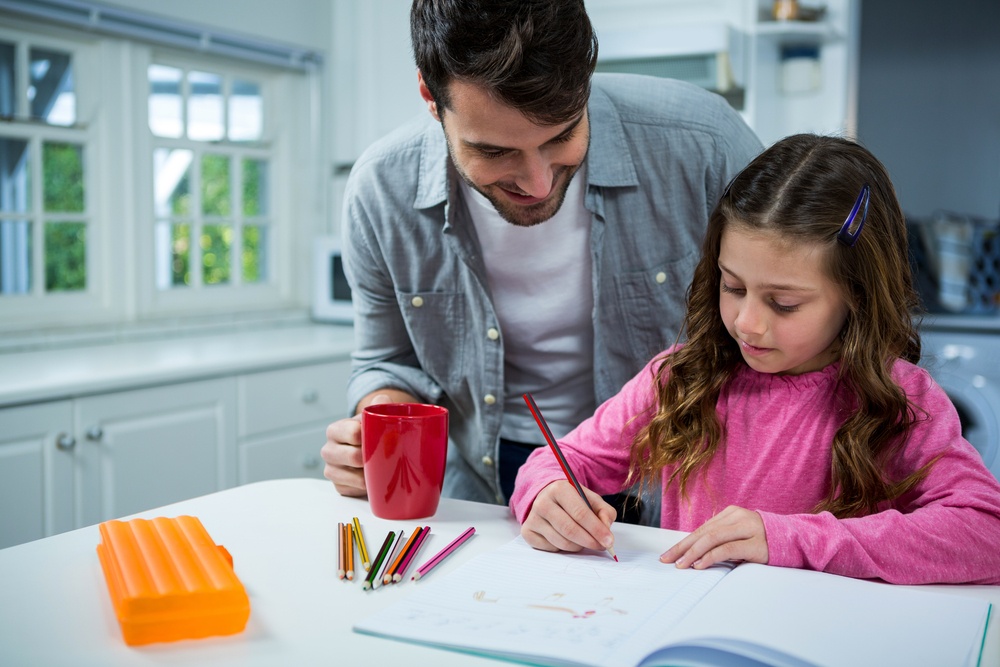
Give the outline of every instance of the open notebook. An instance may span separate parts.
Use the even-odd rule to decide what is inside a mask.
[[[747,564],[715,567],[704,571],[682,570],[660,563],[655,553],[619,551],[617,564],[606,553],[554,554],[533,550],[519,537],[497,550],[478,556],[445,576],[419,583],[412,595],[355,624],[354,631],[532,664],[619,667],[675,665],[789,666],[830,665],[871,666],[958,665],[973,667],[978,664],[991,607],[987,600],[863,581],[815,572]]]

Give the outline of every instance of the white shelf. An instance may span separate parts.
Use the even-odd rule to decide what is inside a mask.
[[[756,34],[761,38],[772,39],[780,43],[801,42],[805,41],[823,43],[844,39],[844,35],[837,30],[835,26],[826,21],[771,21],[759,21],[755,27]]]

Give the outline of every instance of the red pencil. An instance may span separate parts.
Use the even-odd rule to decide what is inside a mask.
[[[419,568],[411,580],[418,580],[426,575],[448,556],[456,550],[475,533],[475,527],[470,527],[456,538],[437,554]]]
[[[567,478],[575,488],[578,493],[585,503],[594,511],[591,505],[557,443],[553,435],[533,398],[529,393],[524,393],[523,397],[538,425],[555,455]],[[617,563],[618,559],[614,551],[613,546],[608,546],[607,550]]]
[[[402,580],[409,565],[414,559],[417,552],[431,530],[430,526],[425,526],[404,557],[399,566],[393,574],[393,582],[395,583]]]

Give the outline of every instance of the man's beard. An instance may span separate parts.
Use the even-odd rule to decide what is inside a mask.
[[[485,188],[474,183],[462,169],[455,157],[451,144],[446,135],[446,140],[453,165],[460,176],[470,187],[488,200],[502,218],[511,224],[521,227],[530,227],[543,222],[553,217],[561,207],[572,179],[582,165],[568,166],[561,166],[554,179],[556,189],[543,201],[529,205],[516,205],[494,191],[500,187],[494,184]]]

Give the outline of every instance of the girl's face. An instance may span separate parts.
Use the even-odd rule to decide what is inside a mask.
[[[821,369],[838,359],[840,350],[839,336],[848,315],[848,308],[839,288],[825,273],[827,250],[815,244],[783,241],[777,234],[730,225],[722,233],[719,261],[721,275],[720,298],[721,317],[730,334],[737,342],[747,364],[758,372],[795,375]]]

